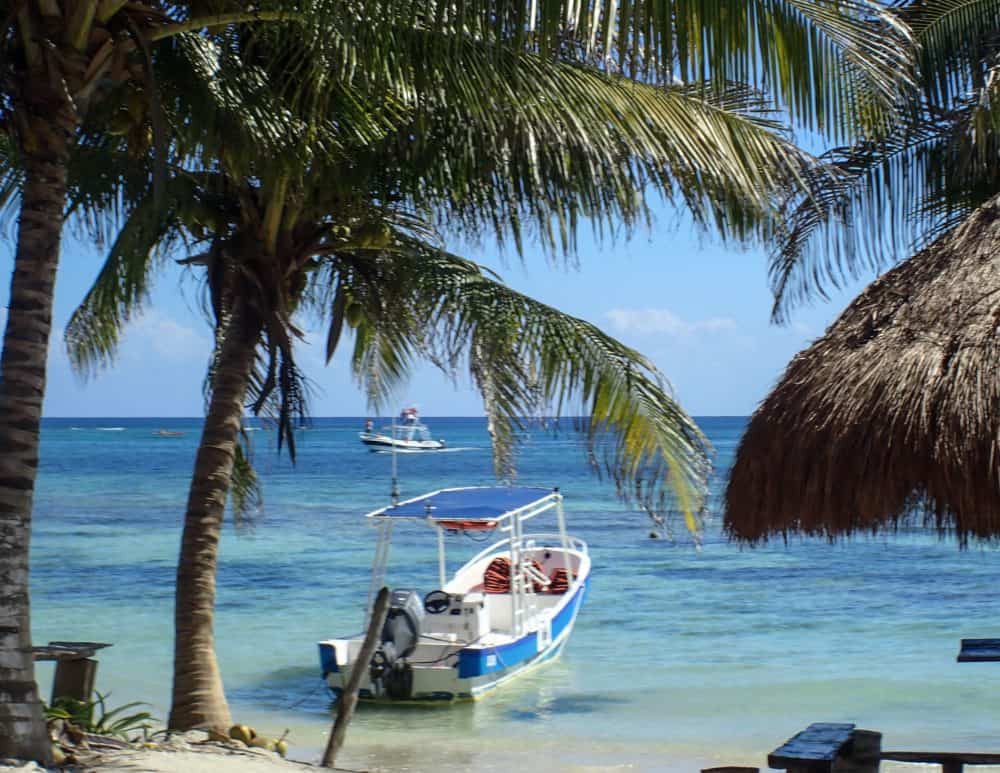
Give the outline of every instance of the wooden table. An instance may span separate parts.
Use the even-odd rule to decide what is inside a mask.
[[[773,769],[783,769],[793,773],[808,771],[821,771],[828,773],[832,770],[834,762],[844,748],[851,742],[856,725],[847,723],[813,723],[804,730],[798,733],[768,755],[768,766]]]
[[[58,697],[67,697],[82,701],[89,701],[93,692],[98,662],[93,656],[98,650],[113,646],[109,643],[64,641],[51,641],[46,645],[39,645],[32,648],[34,661],[56,661],[56,666],[50,703],[54,704]]]

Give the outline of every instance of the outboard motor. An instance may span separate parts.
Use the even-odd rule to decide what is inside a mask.
[[[383,690],[390,698],[409,698],[412,693],[412,668],[405,660],[415,650],[419,640],[422,620],[424,615],[423,603],[417,591],[410,589],[396,589],[391,592],[389,609],[381,633],[381,643],[371,662],[370,676],[377,690]]]

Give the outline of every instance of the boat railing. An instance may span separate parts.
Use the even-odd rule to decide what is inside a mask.
[[[550,542],[555,541],[561,545],[562,535],[555,533],[532,533],[523,535],[522,540],[525,549],[530,549],[536,546],[533,542],[538,541]],[[566,547],[571,550],[586,554],[588,551],[588,545],[581,539],[570,535],[566,535]]]
[[[540,545],[538,543],[552,542],[558,545],[562,545],[562,537],[557,533],[532,533],[521,536],[521,549],[531,549]],[[502,547],[510,545],[510,538],[505,538],[496,541],[482,550],[466,564],[472,564],[484,558]],[[573,536],[567,535],[566,547],[571,550],[586,554],[589,549],[583,540]]]

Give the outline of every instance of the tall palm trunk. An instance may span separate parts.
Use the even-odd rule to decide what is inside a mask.
[[[45,388],[47,355],[51,327],[53,300],[67,190],[66,167],[77,121],[71,107],[43,84],[33,90],[18,116],[24,177],[12,282],[0,369],[0,756],[48,762],[52,756],[34,676],[29,597],[29,554],[33,495],[39,457],[39,433]]]
[[[213,376],[210,403],[196,460],[186,513],[177,576],[175,616],[175,653],[172,704],[168,725],[172,729],[210,728],[225,731],[231,721],[214,647],[214,613],[218,549],[246,395],[261,326],[257,318],[238,301],[229,323]]]

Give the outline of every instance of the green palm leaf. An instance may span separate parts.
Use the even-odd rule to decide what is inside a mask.
[[[330,54],[379,83],[407,83],[413,66],[432,71],[449,66],[465,37],[587,65],[648,83],[711,83],[715,88],[734,81],[769,90],[778,103],[802,126],[847,137],[879,125],[913,83],[913,47],[908,30],[885,5],[861,0],[562,0],[540,3],[529,0],[454,4],[446,0],[361,0],[349,10],[363,24],[340,18],[327,46]],[[406,33],[415,29],[433,34],[420,48],[420,58],[392,56],[406,47]],[[329,17],[343,16],[344,5],[327,3]]]
[[[900,113],[892,131],[882,138],[830,151],[824,158],[829,173],[809,185],[810,195],[795,193],[787,197],[785,227],[778,232],[771,263],[771,277],[775,298],[774,317],[784,322],[794,305],[867,273],[882,270],[947,232],[1000,189],[1000,171],[995,162],[1000,146],[1000,45],[996,37],[1000,2],[937,0],[907,5],[899,9],[921,44],[921,100]]]
[[[101,270],[84,299],[71,317],[65,332],[65,342],[71,363],[75,369],[85,373],[113,361],[125,324],[141,310],[157,268],[185,236],[187,224],[198,219],[203,212],[198,185],[190,175],[176,175],[167,182],[164,203],[158,203],[151,189],[129,212]]]
[[[675,400],[661,374],[648,360],[592,325],[514,291],[471,262],[399,233],[394,247],[381,253],[349,257],[350,264],[367,263],[365,272],[373,284],[383,288],[383,302],[400,310],[400,315],[383,321],[367,319],[359,328],[354,347],[364,349],[364,356],[354,358],[355,373],[373,395],[379,393],[383,382],[397,383],[417,357],[427,359],[453,375],[463,361],[483,396],[493,439],[497,475],[508,478],[514,474],[514,437],[526,418],[541,415],[559,415],[581,405],[588,418],[588,457],[615,480],[622,495],[634,495],[648,511],[680,510],[693,531],[705,497],[709,444]],[[393,342],[392,352],[404,351],[406,356],[387,363],[379,335]],[[385,371],[370,366],[376,360]]]

